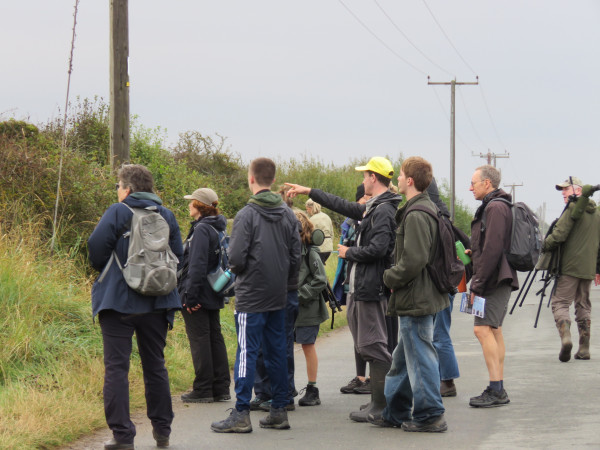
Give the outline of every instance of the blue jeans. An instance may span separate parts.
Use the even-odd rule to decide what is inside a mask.
[[[256,362],[259,350],[262,348],[265,365],[271,384],[273,397],[272,408],[284,408],[288,402],[288,393],[287,370],[285,320],[285,308],[280,310],[257,313],[249,313],[235,312],[235,320],[238,342],[234,372],[235,390],[237,399],[236,406],[237,411],[249,410],[255,376]]]
[[[398,425],[403,422],[412,420],[420,422],[435,418],[445,412],[440,393],[439,364],[437,354],[433,345],[433,323],[434,315],[416,317],[405,316],[400,318],[399,342],[392,356],[392,365],[386,377],[384,389],[387,405],[383,413],[384,418],[388,421]]]
[[[294,328],[298,313],[299,305],[298,290],[288,291],[287,296],[285,324],[287,345],[288,379],[288,385],[289,403],[293,403],[293,392],[295,388],[294,374],[295,370],[294,357]],[[269,400],[272,398],[271,387],[263,358],[262,351],[260,351],[257,361],[254,387],[255,395],[265,400]]]
[[[453,304],[454,296],[449,295],[450,303],[449,307],[435,314],[434,320],[433,343],[438,355],[439,361],[439,366],[440,380],[451,380],[459,378],[460,375],[458,365],[450,335],[451,319],[451,315],[453,308]]]

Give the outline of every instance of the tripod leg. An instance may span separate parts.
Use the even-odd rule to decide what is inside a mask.
[[[545,293],[543,291],[540,298],[540,301],[538,307],[535,321],[534,326],[534,328],[537,328],[537,326],[541,309],[542,304]]]
[[[521,300],[519,307],[521,307],[532,285],[535,279],[538,270],[536,270],[533,275],[525,292]]]
[[[557,286],[558,277],[556,277],[554,281],[554,283],[549,297],[547,307],[550,307],[551,301],[552,298],[555,293]]]
[[[525,288],[532,273],[532,271],[528,272],[528,273],[523,285],[520,290],[510,311],[509,314],[512,314],[519,299]]]

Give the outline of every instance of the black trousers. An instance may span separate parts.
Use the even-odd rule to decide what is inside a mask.
[[[174,415],[172,406],[168,375],[164,359],[164,350],[168,326],[166,313],[152,313],[136,315],[129,315],[110,310],[103,310],[98,315],[103,337],[105,373],[104,386],[104,406],[107,423],[117,441],[121,443],[133,443],[136,432],[135,426],[130,419],[128,374],[132,349],[132,336],[136,334],[143,372],[148,417],[151,421],[153,427],[160,435],[169,436]]]
[[[201,308],[191,314],[184,310],[182,312],[189,342],[195,374],[193,385],[193,390],[202,397],[212,397],[230,394],[230,374],[226,348],[221,329],[220,318],[220,310],[208,310]]]

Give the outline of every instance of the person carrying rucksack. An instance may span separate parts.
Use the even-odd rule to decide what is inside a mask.
[[[139,165],[124,165],[118,172],[117,194],[119,202],[111,205],[104,214],[88,239],[88,256],[93,267],[101,273],[92,287],[92,304],[93,316],[98,315],[103,339],[105,373],[104,382],[104,406],[107,423],[113,434],[113,439],[105,443],[104,449],[132,449],[136,428],[130,418],[128,376],[132,346],[132,337],[135,332],[144,376],[146,394],[147,412],[153,427],[153,435],[159,447],[168,447],[173,414],[168,374],[164,359],[167,331],[172,328],[175,311],[181,308],[181,300],[175,287],[176,279],[177,259],[181,260],[183,252],[180,230],[173,213],[162,205],[162,201],[153,191],[154,184],[152,175],[146,167]],[[146,242],[133,242],[134,236],[141,236],[138,217],[141,213],[149,222],[143,221],[142,226],[148,225],[157,238],[153,249],[147,248],[145,253],[149,256],[156,253],[156,259],[166,264],[157,272],[146,271],[143,263],[135,267],[129,264],[129,259],[137,255],[130,255],[130,244],[145,246]],[[138,291],[153,283],[159,295],[144,295]],[[131,274],[136,274],[141,287],[131,288]],[[158,273],[154,280],[152,273]]]
[[[505,405],[510,402],[503,384],[505,345],[502,330],[503,321],[506,315],[511,292],[518,289],[517,271],[509,265],[506,255],[510,248],[513,218],[510,205],[504,202],[492,200],[501,199],[512,200],[511,195],[499,188],[501,178],[500,173],[494,166],[484,165],[476,169],[472,177],[469,190],[473,192],[474,198],[482,202],[476,212],[471,225],[471,248],[466,253],[471,255],[473,263],[473,273],[470,285],[470,301],[472,305],[475,296],[485,297],[484,317],[474,317],[474,333],[481,345],[489,376],[490,383],[481,395],[471,398],[469,404],[473,407],[488,407]],[[484,230],[483,223],[484,215],[486,219],[486,225]]]
[[[321,404],[317,382],[318,359],[315,347],[315,343],[321,323],[328,319],[329,315],[325,301],[321,293],[327,287],[327,278],[324,266],[319,254],[319,247],[312,244],[312,235],[314,226],[307,216],[302,211],[296,211],[295,214],[301,224],[302,258],[299,276],[299,311],[295,326],[296,343],[301,344],[306,361],[308,383],[305,389],[305,394],[298,402],[300,406],[315,406]]]
[[[219,234],[226,230],[227,220],[218,210],[218,197],[214,190],[207,188],[201,188],[183,197],[189,201],[189,215],[194,219],[184,245],[183,269],[179,278],[178,287],[183,307],[182,313],[190,346],[195,375],[192,391],[181,396],[183,403],[207,403],[230,400],[230,374],[227,353],[220,322],[220,311],[224,306],[224,297],[213,290],[206,276],[218,266],[220,258]]]
[[[437,215],[438,210],[426,191],[433,177],[431,164],[420,157],[410,157],[403,161],[398,178],[399,193],[405,196],[407,201],[397,210],[395,218],[398,225],[394,250],[395,264],[383,273],[383,282],[392,291],[388,307],[388,314],[400,317],[398,344],[392,355],[392,364],[385,380],[386,408],[379,414],[370,413],[367,418],[369,422],[382,427],[399,427],[408,432],[446,432],[445,410],[440,392],[439,361],[433,342],[434,316],[449,306],[448,292],[442,292],[432,279],[428,266],[434,260],[440,239]],[[432,211],[433,217],[424,210]]]

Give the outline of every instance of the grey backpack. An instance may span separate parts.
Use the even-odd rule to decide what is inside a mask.
[[[122,236],[129,239],[128,255],[126,263],[123,267],[114,251],[113,256],[122,272],[125,280],[129,287],[142,295],[151,296],[160,296],[167,295],[175,289],[177,284],[177,271],[178,259],[171,250],[169,244],[170,229],[168,223],[160,214],[156,205],[144,208],[132,208],[125,204],[132,211],[133,215],[131,223],[131,229]]]

